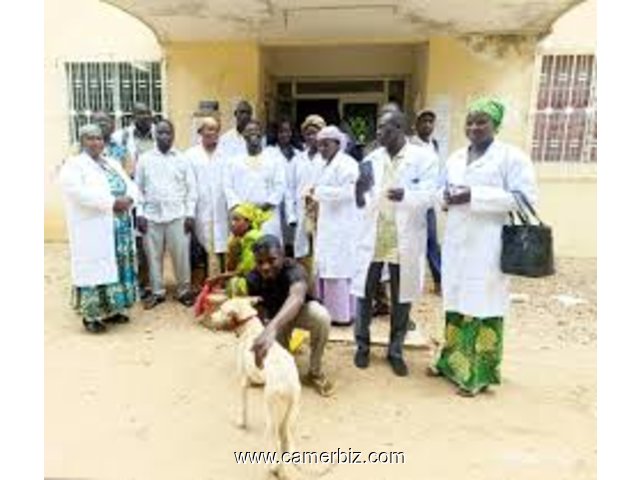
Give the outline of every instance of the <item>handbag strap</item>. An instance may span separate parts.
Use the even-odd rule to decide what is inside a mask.
[[[528,210],[534,218],[538,221],[540,225],[545,225],[539,217],[536,211],[522,191],[515,190],[511,192],[514,196],[518,209],[517,213],[523,223],[529,224],[528,216],[527,211]],[[527,218],[523,221],[523,216]]]

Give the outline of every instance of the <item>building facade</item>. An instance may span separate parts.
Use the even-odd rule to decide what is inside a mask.
[[[504,2],[392,1],[353,2],[290,0],[254,0],[181,2],[169,0],[63,0],[46,4],[45,93],[46,152],[45,165],[45,240],[62,240],[66,237],[60,195],[55,183],[55,172],[91,111],[100,108],[111,111],[120,125],[128,122],[133,101],[142,100],[150,104],[157,115],[168,115],[176,125],[177,147],[186,148],[193,142],[193,120],[202,105],[218,104],[224,130],[232,126],[232,106],[242,97],[254,103],[257,116],[266,121],[285,114],[298,122],[309,112],[319,112],[332,121],[345,123],[361,141],[370,140],[375,130],[375,119],[380,106],[391,100],[401,103],[409,114],[428,105],[438,114],[436,135],[445,153],[465,145],[463,126],[467,102],[478,95],[493,94],[506,100],[508,111],[500,137],[527,150],[534,159],[541,189],[541,214],[554,227],[557,255],[596,257],[596,15],[595,0],[543,2],[512,1],[507,7]],[[82,18],[83,22],[70,22],[68,18]]]

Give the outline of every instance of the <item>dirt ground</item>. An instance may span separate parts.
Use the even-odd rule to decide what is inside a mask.
[[[545,280],[513,280],[514,304],[505,325],[504,383],[491,393],[472,399],[458,397],[444,379],[425,377],[424,370],[432,355],[428,349],[407,350],[410,377],[396,378],[384,360],[384,348],[373,349],[371,367],[363,372],[352,365],[353,345],[339,342],[329,344],[325,366],[339,387],[336,396],[327,400],[304,388],[296,435],[298,450],[321,451],[404,452],[404,464],[337,464],[323,475],[323,479],[541,480],[596,479],[596,260],[559,259],[557,276]],[[249,431],[238,430],[233,422],[238,397],[233,335],[211,332],[193,323],[191,312],[171,301],[148,313],[136,306],[130,324],[113,327],[105,336],[86,335],[79,320],[70,309],[68,249],[64,244],[45,244],[45,476],[58,478],[125,479],[267,479],[265,465],[237,465],[232,452],[264,450],[264,418],[259,388],[250,391]],[[428,294],[412,313],[422,330],[436,339],[441,337],[442,322],[438,298]],[[289,472],[295,478],[313,478],[321,468],[317,465]],[[555,295],[578,297],[585,303],[565,306]],[[301,368],[307,367],[304,353],[297,358]],[[387,328],[381,318],[377,328]]]

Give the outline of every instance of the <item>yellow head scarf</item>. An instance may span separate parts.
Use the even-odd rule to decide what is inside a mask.
[[[242,203],[233,208],[233,212],[245,218],[250,222],[253,229],[260,229],[263,224],[272,217],[272,212],[263,210],[250,203]]]

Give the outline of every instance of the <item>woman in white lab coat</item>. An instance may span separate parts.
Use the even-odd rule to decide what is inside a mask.
[[[303,152],[296,145],[294,138],[293,126],[290,120],[283,118],[277,122],[270,126],[270,131],[267,136],[267,146],[264,153],[270,155],[282,164],[285,171],[286,189],[285,187],[284,201],[281,203],[280,208],[283,242],[287,256],[293,256],[293,247],[295,235],[295,219],[296,217],[294,209],[295,201],[295,185],[294,178],[296,157]]]
[[[91,333],[100,333],[106,330],[106,323],[124,323],[129,320],[125,313],[136,301],[137,291],[136,252],[131,209],[139,200],[138,189],[117,161],[103,156],[104,142],[101,130],[97,125],[89,124],[80,129],[81,153],[68,159],[60,170],[59,179],[64,196],[71,255],[72,299],[74,310],[82,316],[85,328]]]
[[[219,154],[217,145],[220,128],[217,120],[211,117],[200,118],[197,131],[200,136],[200,142],[185,153],[193,169],[196,178],[198,195],[195,214],[195,228],[196,238],[207,254],[207,277],[221,272],[224,265],[224,255],[226,251],[229,221],[223,182],[224,160]]]
[[[296,215],[288,220],[295,225],[294,238],[294,256],[299,263],[303,265],[309,277],[310,288],[315,292],[315,283],[313,277],[313,240],[312,236],[315,229],[315,211],[308,210],[307,196],[315,182],[319,171],[324,162],[318,148],[317,135],[320,130],[326,126],[324,119],[318,115],[309,115],[300,126],[304,138],[305,146],[304,152],[294,158],[293,171],[293,187],[294,191],[292,212]]]
[[[524,153],[515,147],[501,142],[494,138],[504,116],[504,105],[495,99],[479,99],[470,105],[466,121],[466,133],[471,145],[452,153],[446,164],[446,185],[441,193],[441,200],[448,209],[442,256],[443,300],[446,326],[444,347],[433,373],[444,375],[457,385],[459,395],[472,396],[501,381],[500,370],[503,346],[503,319],[507,312],[509,302],[507,277],[500,270],[501,231],[508,218],[508,213],[516,208],[512,191],[520,191],[534,204],[537,195],[533,169],[530,161]]]
[[[262,225],[262,233],[274,235],[282,241],[282,234],[280,212],[285,193],[286,183],[284,165],[270,154],[264,152],[262,146],[262,132],[260,123],[256,120],[250,120],[244,130],[244,137],[247,144],[248,153],[225,162],[225,172],[224,181],[226,201],[229,211],[241,203],[250,203],[264,210],[273,212],[271,219]]]
[[[355,314],[355,305],[350,294],[350,285],[353,274],[353,262],[355,251],[355,239],[354,235],[357,216],[355,201],[355,183],[358,177],[358,165],[354,159],[340,150],[345,140],[344,134],[335,126],[328,126],[319,131],[317,137],[319,150],[323,158],[316,180],[308,194],[318,206],[318,215],[316,229],[314,259],[314,268],[316,279],[316,293],[331,315],[333,324],[350,325]]]

